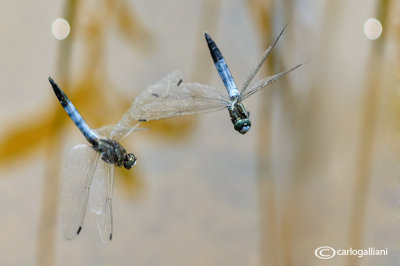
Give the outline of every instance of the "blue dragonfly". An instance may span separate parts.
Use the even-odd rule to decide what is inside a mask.
[[[90,144],[91,146],[83,144],[74,146],[68,155],[62,177],[62,186],[61,190],[63,231],[66,239],[73,239],[79,235],[81,231],[87,209],[88,198],[90,202],[90,210],[96,214],[96,222],[99,235],[102,242],[106,244],[112,240],[113,228],[112,205],[112,196],[114,173],[114,166],[122,166],[128,169],[132,168],[136,163],[136,157],[131,153],[127,153],[125,148],[118,142],[126,137],[132,132],[138,129],[139,122],[133,123],[124,115],[120,121],[115,125],[104,126],[98,129],[91,129],[84,120],[67,96],[59,87],[50,76],[49,81],[59,101],[66,112]]]
[[[183,73],[179,70],[171,73],[157,83],[150,86],[137,97],[128,112],[131,118],[140,121],[145,121],[156,120],[170,117],[216,111],[218,110],[227,109],[231,118],[235,130],[243,134],[249,131],[251,126],[250,115],[243,103],[245,99],[294,70],[303,64],[296,65],[280,73],[263,79],[251,85],[250,84],[275,45],[285,30],[285,27],[280,33],[274,42],[263,54],[255,69],[250,74],[239,91],[222,54],[216,44],[206,32],[205,37],[213,61],[228,93],[207,85],[196,83],[183,83]]]

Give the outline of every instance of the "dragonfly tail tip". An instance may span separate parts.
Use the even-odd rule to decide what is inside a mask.
[[[81,231],[82,227],[80,225],[77,232],[77,235],[79,235]]]
[[[51,84],[55,84],[55,83],[52,77],[50,76],[49,75],[48,79]]]

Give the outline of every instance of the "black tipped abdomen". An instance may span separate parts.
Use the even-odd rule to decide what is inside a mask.
[[[49,81],[52,86],[53,90],[55,94],[65,111],[88,141],[93,145],[97,145],[97,140],[99,137],[94,131],[90,129],[90,128],[83,119],[72,103],[66,95],[58,86],[51,77],[49,77]]]
[[[223,59],[222,53],[220,51],[216,44],[212,39],[206,32],[205,34],[205,38],[207,42],[208,47],[210,51],[210,53],[213,59],[214,63],[218,62],[219,60]]]
[[[68,98],[62,91],[58,86],[56,82],[50,77],[48,78],[51,85],[56,96],[60,102],[63,107],[65,107],[68,103]]]

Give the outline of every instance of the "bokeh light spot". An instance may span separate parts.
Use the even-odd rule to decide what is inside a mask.
[[[61,40],[65,39],[69,34],[70,32],[70,28],[69,24],[65,19],[61,18],[56,18],[52,24],[51,29],[53,34],[56,39]]]
[[[366,20],[364,24],[364,33],[366,36],[368,38],[372,40],[379,38],[382,32],[382,24],[377,19],[373,18],[370,18]]]

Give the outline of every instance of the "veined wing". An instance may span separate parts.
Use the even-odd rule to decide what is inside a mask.
[[[257,82],[249,87],[244,94],[245,95],[241,95],[240,99],[243,100],[247,98],[251,95],[255,93],[261,89],[267,86],[273,82],[277,80],[294,70],[304,64],[299,64],[295,66],[290,68],[287,70],[272,76],[268,77]]]
[[[286,25],[279,34],[278,36],[274,42],[263,54],[259,62],[255,68],[251,73],[247,79],[244,83],[241,90],[240,94],[244,96],[245,92],[256,74],[257,74],[259,70],[270,53],[273,48],[276,44],[283,33],[287,26],[288,25]]]
[[[140,122],[130,119],[127,118],[125,114],[120,121],[116,124],[112,124],[103,126],[99,128],[93,130],[95,133],[104,138],[111,138],[111,139],[119,141],[130,135],[133,132],[148,129],[146,128],[140,128],[138,127],[140,123]]]
[[[87,204],[90,187],[95,170],[98,163],[100,154],[92,149],[91,147],[82,144],[76,146],[71,150],[66,162],[63,175],[61,196],[62,200],[62,211],[63,231],[66,239],[73,239],[80,233],[87,209]]]
[[[139,126],[140,122],[133,120],[128,119],[128,117],[125,117],[126,113],[122,118],[115,126],[112,130],[110,135],[111,139],[117,140],[118,141],[123,139],[130,135],[132,132],[141,130],[141,129],[137,127]]]
[[[131,107],[126,114],[128,120],[146,121],[155,120],[182,115],[194,114],[214,111],[223,109],[231,103],[226,93],[215,88],[197,83],[182,83],[183,75],[181,71],[175,71],[164,78],[154,85],[150,86],[137,97]]]
[[[91,188],[90,199],[90,208],[92,212],[96,214],[96,220],[98,232],[102,243],[107,244],[111,241],[112,237],[113,228],[112,213],[112,195],[114,175],[114,165],[107,163],[102,160],[100,160],[96,171],[94,177]]]
[[[108,124],[110,125],[105,125],[101,127],[92,130],[96,133],[96,134],[100,136],[100,138],[110,138],[111,133],[113,129],[116,125],[117,124]]]

